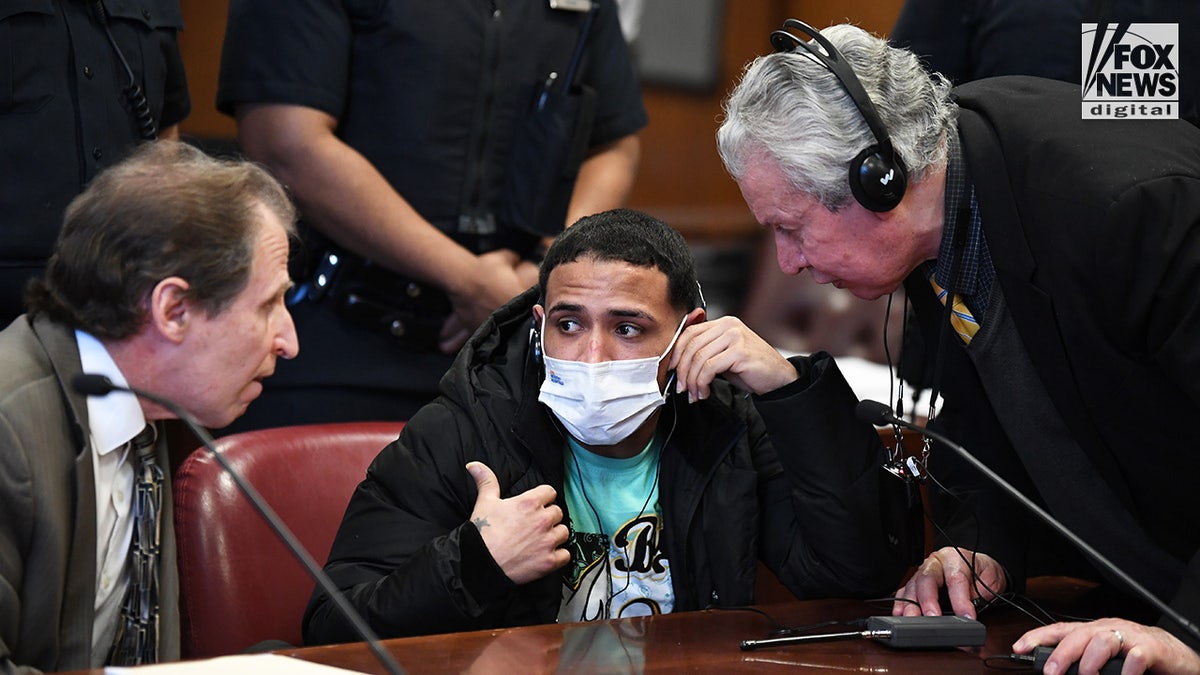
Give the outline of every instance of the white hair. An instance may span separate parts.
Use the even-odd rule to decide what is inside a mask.
[[[829,68],[801,50],[760,56],[747,65],[741,79],[724,104],[724,119],[717,133],[718,148],[727,171],[740,181],[750,160],[765,157],[773,159],[796,190],[818,199],[826,208],[836,212],[852,198],[848,181],[850,161],[860,152],[877,141],[852,98]],[[837,48],[865,88],[892,142],[896,155],[906,168],[910,184],[921,179],[931,167],[945,163],[945,134],[955,128],[958,107],[950,98],[950,84],[941,74],[927,74],[915,55],[851,25],[836,25],[820,31]]]

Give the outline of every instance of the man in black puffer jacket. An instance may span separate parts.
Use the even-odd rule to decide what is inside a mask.
[[[398,440],[380,452],[349,504],[325,569],[375,631],[385,637],[593,619],[751,604],[759,559],[798,597],[885,595],[895,588],[905,568],[906,537],[893,516],[904,510],[904,485],[879,468],[884,456],[875,430],[854,420],[855,397],[829,355],[785,359],[734,317],[707,322],[691,254],[679,233],[643,213],[618,209],[585,218],[559,236],[541,267],[539,285],[497,310],[469,341],[442,382],[440,397],[412,417]],[[319,589],[304,616],[306,642],[324,643],[359,639]]]

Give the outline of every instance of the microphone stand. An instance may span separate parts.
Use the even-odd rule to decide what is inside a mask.
[[[166,408],[182,420],[235,483],[239,489],[293,555],[305,568],[308,573],[331,599],[356,632],[368,645],[371,651],[391,675],[405,675],[405,671],[383,647],[378,637],[295,536],[260,494],[229,462],[215,447],[215,441],[203,426],[187,411],[173,401],[155,393],[138,388],[117,385],[104,375],[80,374],[71,382],[77,392],[90,396],[103,396],[114,391],[120,391],[144,398]]]
[[[1125,584],[1137,595],[1200,641],[1200,629],[1196,625],[1156,596],[1042,508],[1031,500],[982,462],[969,453],[966,449],[939,432],[922,427],[897,417],[888,406],[877,401],[863,400],[857,405],[856,414],[860,420],[877,426],[898,425],[934,439],[949,448],[1046,524],[1059,533],[1105,571],[1112,575]]]

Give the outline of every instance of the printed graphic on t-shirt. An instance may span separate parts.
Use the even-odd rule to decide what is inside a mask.
[[[564,587],[558,620],[562,622],[582,621],[668,613],[672,611],[674,602],[669,563],[660,545],[661,524],[656,514],[643,514],[627,522],[618,529],[610,543],[608,537],[594,533],[576,532],[573,526],[567,545],[573,559],[563,572]]]

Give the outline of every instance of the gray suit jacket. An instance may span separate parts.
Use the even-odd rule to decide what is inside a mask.
[[[42,316],[31,320],[22,315],[0,334],[0,674],[93,668],[90,658],[95,597],[96,553],[95,491],[85,398],[70,389],[70,380],[82,370],[73,331]],[[163,567],[161,579],[161,660],[176,660],[179,655],[178,579],[173,529],[168,526],[163,534]],[[163,524],[173,523],[169,480],[164,497]],[[164,443],[160,446],[160,462],[168,467]]]

